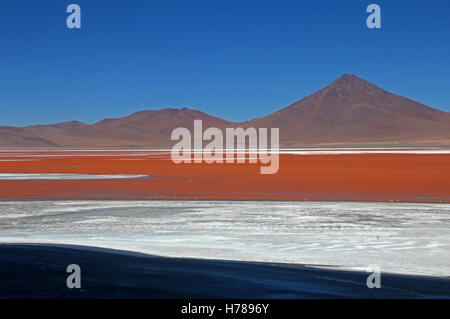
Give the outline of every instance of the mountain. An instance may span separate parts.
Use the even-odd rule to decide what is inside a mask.
[[[0,127],[0,147],[6,148],[11,147],[57,147],[58,145],[50,141],[43,138],[31,136],[24,133],[22,131],[20,128],[8,127]]]
[[[368,82],[353,75],[345,74],[323,89],[291,105],[265,117],[242,123],[231,122],[212,116],[200,111],[185,108],[179,109],[170,108],[137,112],[122,118],[105,119],[91,125],[76,121],[66,122],[49,125],[39,125],[23,127],[0,127],[0,147],[46,147],[97,148],[169,147],[175,143],[169,140],[172,130],[178,127],[185,127],[193,131],[193,120],[198,119],[203,120],[203,128],[216,127],[220,128],[241,126],[246,127],[278,127],[280,131],[280,145],[364,144],[403,144],[450,143],[450,114],[424,105],[409,99],[388,92]]]
[[[172,130],[178,127],[186,127],[193,133],[193,126],[194,120],[201,119],[204,127],[216,127],[222,129],[233,125],[232,123],[196,110],[192,110],[187,108],[177,109],[170,108],[161,110],[137,112],[129,116],[115,119],[105,119],[92,126],[96,128],[109,132],[118,138],[125,138],[130,141],[141,141],[141,143],[145,143],[167,147],[173,144],[170,140]]]
[[[104,119],[93,125],[89,125],[78,121],[74,121],[47,125],[39,125],[23,127],[0,127],[0,147],[49,147],[88,148],[104,147],[108,148],[131,147],[168,147],[174,144],[170,139],[171,131],[178,127],[185,127],[193,131],[193,125],[194,119],[202,119],[204,127],[216,127],[220,128],[231,127],[233,123],[212,116],[200,111],[184,108],[180,109],[168,108],[166,109],[141,111],[122,118]]]
[[[279,111],[265,117],[248,122],[244,126],[253,127],[279,127],[282,144],[312,144],[337,143],[341,144],[354,143],[402,143],[440,141],[450,141],[450,114],[424,105],[403,97],[388,92],[368,82],[353,75],[345,74],[328,86],[309,96]]]

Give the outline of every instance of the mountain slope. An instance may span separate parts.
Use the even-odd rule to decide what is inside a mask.
[[[40,137],[29,135],[25,132],[19,128],[11,127],[0,127],[0,147],[7,148],[12,147],[16,148],[29,147],[58,147],[60,146],[50,141]]]
[[[346,143],[361,143],[386,142],[391,143],[436,140],[450,140],[450,117],[448,113],[431,108],[406,98],[388,92],[368,82],[353,75],[345,74],[325,88],[273,114],[245,123],[249,127],[279,127],[282,141],[286,144]]]
[[[168,147],[174,144],[170,139],[171,131],[178,127],[185,127],[193,131],[193,119],[201,119],[205,127],[212,127],[224,128],[233,124],[199,111],[185,108],[179,109],[168,108],[160,110],[141,111],[122,118],[112,119],[104,119],[93,125],[89,125],[81,122],[75,121],[46,125],[41,125],[22,127],[0,127],[0,146],[20,147],[24,146],[35,147],[50,147],[54,146],[80,148],[111,147]]]

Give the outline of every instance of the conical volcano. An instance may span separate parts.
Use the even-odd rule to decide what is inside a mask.
[[[279,111],[265,117],[248,122],[245,126],[264,127],[280,127],[280,139],[283,144],[320,144],[327,143],[334,144],[357,143],[400,143],[438,141],[450,139],[450,117],[449,113],[434,109],[406,98],[391,93],[354,75],[345,74],[328,86],[309,96]]]

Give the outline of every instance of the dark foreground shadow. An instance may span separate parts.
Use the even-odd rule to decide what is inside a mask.
[[[292,265],[159,257],[112,250],[73,246],[45,245],[0,245],[0,298],[450,298],[450,279],[382,274],[380,289],[368,289],[366,283],[368,273],[328,270]],[[81,289],[68,289],[66,283],[67,276],[66,267],[71,264],[78,264],[81,269]]]

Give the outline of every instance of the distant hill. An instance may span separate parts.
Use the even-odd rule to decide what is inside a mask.
[[[193,131],[193,123],[195,119],[202,119],[204,128],[211,127],[223,128],[233,126],[232,123],[199,111],[185,108],[180,109],[166,108],[168,109],[142,111],[134,113],[128,116],[121,118],[104,119],[95,124],[91,125],[76,121],[47,125],[26,126],[21,128],[11,127],[0,127],[0,147],[54,147],[79,148],[90,148],[103,147],[107,148],[130,147],[168,147],[174,144],[170,139],[172,129],[179,127],[185,127]]]
[[[388,92],[368,82],[353,75],[345,74],[325,88],[291,105],[265,117],[242,123],[231,122],[212,116],[200,111],[185,108],[179,109],[170,108],[159,110],[141,111],[122,118],[105,119],[91,125],[76,121],[47,125],[39,125],[23,127],[0,127],[0,147],[57,147],[74,148],[169,147],[175,143],[169,140],[172,130],[178,127],[185,127],[192,130],[194,119],[203,119],[203,128],[216,127],[220,128],[241,126],[246,127],[278,127],[280,131],[280,144],[285,145],[363,144],[403,144],[450,143],[450,114],[424,105],[409,99]]]

